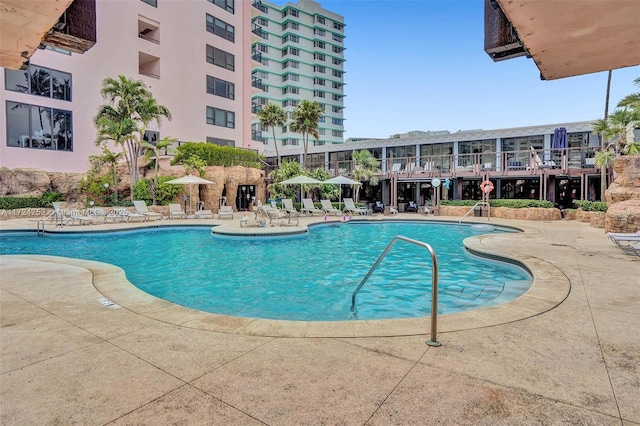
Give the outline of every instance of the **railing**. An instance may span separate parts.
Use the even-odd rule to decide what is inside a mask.
[[[261,90],[264,91],[266,87],[262,82],[262,79],[261,79],[257,77],[252,77],[252,82],[251,84],[252,86]]]
[[[252,33],[253,33],[264,39],[267,39],[268,37],[267,33],[258,25],[254,23],[252,23]]]
[[[581,170],[585,173],[596,174],[598,170],[593,160],[596,150],[592,148],[578,148],[548,149],[460,154],[396,157],[392,158],[380,159],[380,170],[379,177],[389,177],[393,175],[399,175],[403,177],[424,178],[433,177],[477,177],[481,178],[488,174],[493,177],[506,176],[517,176],[547,174],[567,174],[572,171]],[[328,162],[309,161],[306,165],[306,169],[313,170],[321,168],[326,170],[333,176],[351,172],[355,167],[353,160],[333,160]]]
[[[256,51],[252,51],[251,59],[257,62],[262,62],[262,56],[261,52]]]
[[[252,6],[264,13],[267,13],[268,11],[266,6],[264,6],[262,2],[258,0],[253,0],[252,2]]]
[[[378,266],[398,240],[404,241],[424,248],[429,252],[433,264],[432,273],[432,293],[431,316],[431,334],[430,338],[426,343],[430,346],[441,347],[441,343],[437,341],[437,317],[438,295],[438,263],[436,253],[429,244],[402,236],[395,236],[388,245],[353,293],[352,296],[351,311],[355,313],[355,306],[356,296],[360,290]]]
[[[152,42],[159,45],[160,41],[147,35],[139,34],[139,38],[141,38],[148,41]]]
[[[478,202],[468,211],[459,219],[458,223],[460,224],[464,218],[468,216],[471,212],[475,211],[476,206],[477,207],[480,206],[483,208],[485,207],[490,208],[490,204],[487,202],[479,201],[481,202]],[[488,215],[488,219],[489,221],[490,214],[489,212]]]

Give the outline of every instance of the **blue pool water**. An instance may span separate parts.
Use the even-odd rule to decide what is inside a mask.
[[[43,254],[102,261],[122,267],[133,284],[148,293],[184,306],[208,312],[247,317],[298,320],[323,320],[382,319],[426,316],[430,314],[431,294],[431,260],[426,249],[399,241],[358,294],[355,315],[350,310],[351,294],[394,236],[400,235],[428,243],[436,250],[439,264],[439,313],[450,313],[498,304],[523,294],[531,285],[532,277],[523,269],[511,264],[486,260],[467,254],[461,241],[468,236],[490,233],[485,229],[475,230],[469,226],[411,222],[351,223],[313,226],[308,233],[296,237],[230,238],[213,235],[208,228],[164,228],[115,233],[50,235],[40,239],[35,234],[0,235],[0,254]],[[511,232],[497,229],[492,232]]]

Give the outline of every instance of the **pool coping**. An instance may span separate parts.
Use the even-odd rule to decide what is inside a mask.
[[[305,338],[318,337],[382,337],[420,335],[428,334],[431,327],[431,317],[376,320],[330,321],[298,321],[246,318],[203,312],[181,306],[153,296],[137,288],[126,279],[124,270],[114,265],[101,262],[44,255],[4,255],[23,259],[69,265],[86,269],[92,274],[92,282],[97,291],[122,308],[143,316],[165,323],[196,329],[244,335]],[[487,327],[513,322],[536,316],[555,308],[565,300],[571,289],[570,281],[561,270],[547,261],[533,256],[515,255],[500,250],[500,238],[517,238],[525,233],[537,233],[535,229],[512,228],[524,231],[517,233],[480,235],[466,238],[463,243],[468,250],[474,254],[494,259],[498,258],[522,266],[532,274],[533,282],[528,291],[513,300],[494,306],[476,309],[469,311],[438,316],[438,331],[443,333]],[[149,226],[135,226],[127,229],[149,228]],[[124,231],[115,228],[114,232]],[[188,225],[171,225],[171,227]],[[164,225],[151,226],[156,228]],[[306,224],[303,232],[307,231]]]

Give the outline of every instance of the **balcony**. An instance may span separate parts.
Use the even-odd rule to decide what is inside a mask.
[[[262,110],[262,106],[258,104],[252,103],[251,106],[251,110],[252,114],[256,114],[260,112]]]
[[[252,50],[252,52],[251,59],[259,63],[262,63],[262,53],[256,50]]]
[[[268,12],[268,10],[266,6],[259,0],[253,0],[252,2],[252,6],[261,12],[267,14]]]
[[[143,52],[139,52],[139,74],[156,79],[160,79],[160,58]]]
[[[252,76],[252,80],[251,84],[253,87],[258,89],[262,91],[265,91],[266,87],[262,82],[262,79],[258,78],[259,77]]]
[[[266,143],[266,138],[262,137],[262,132],[258,130],[252,130],[251,135],[251,139],[254,141],[263,142],[261,143]]]
[[[252,33],[258,36],[263,39],[268,39],[268,34],[258,25],[254,23],[252,23]]]
[[[160,44],[160,34],[159,23],[140,16],[138,16],[138,37],[145,40],[156,44]]]

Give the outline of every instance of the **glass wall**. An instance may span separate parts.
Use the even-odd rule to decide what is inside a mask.
[[[57,99],[71,101],[71,74],[39,66],[32,65],[26,70],[11,70],[5,69],[5,86],[6,90],[14,91]]]
[[[483,168],[489,170],[493,168],[496,163],[496,139],[488,139],[486,140],[464,141],[459,143],[458,151],[459,155],[458,162],[458,166],[471,166],[474,164],[481,164]]]
[[[543,148],[543,135],[536,135],[513,138],[506,138],[502,139],[502,151],[506,153],[505,158],[507,170],[524,170],[528,165],[530,154],[530,147],[539,150]]]
[[[420,158],[421,156],[420,166],[426,171],[436,171],[449,172],[451,167],[450,165],[453,152],[453,142],[445,143],[426,145],[420,145]],[[426,157],[432,157],[430,158],[424,158]]]
[[[6,105],[7,123],[7,146],[29,148],[69,151],[73,151],[72,140],[72,112],[53,108],[7,101]]]

